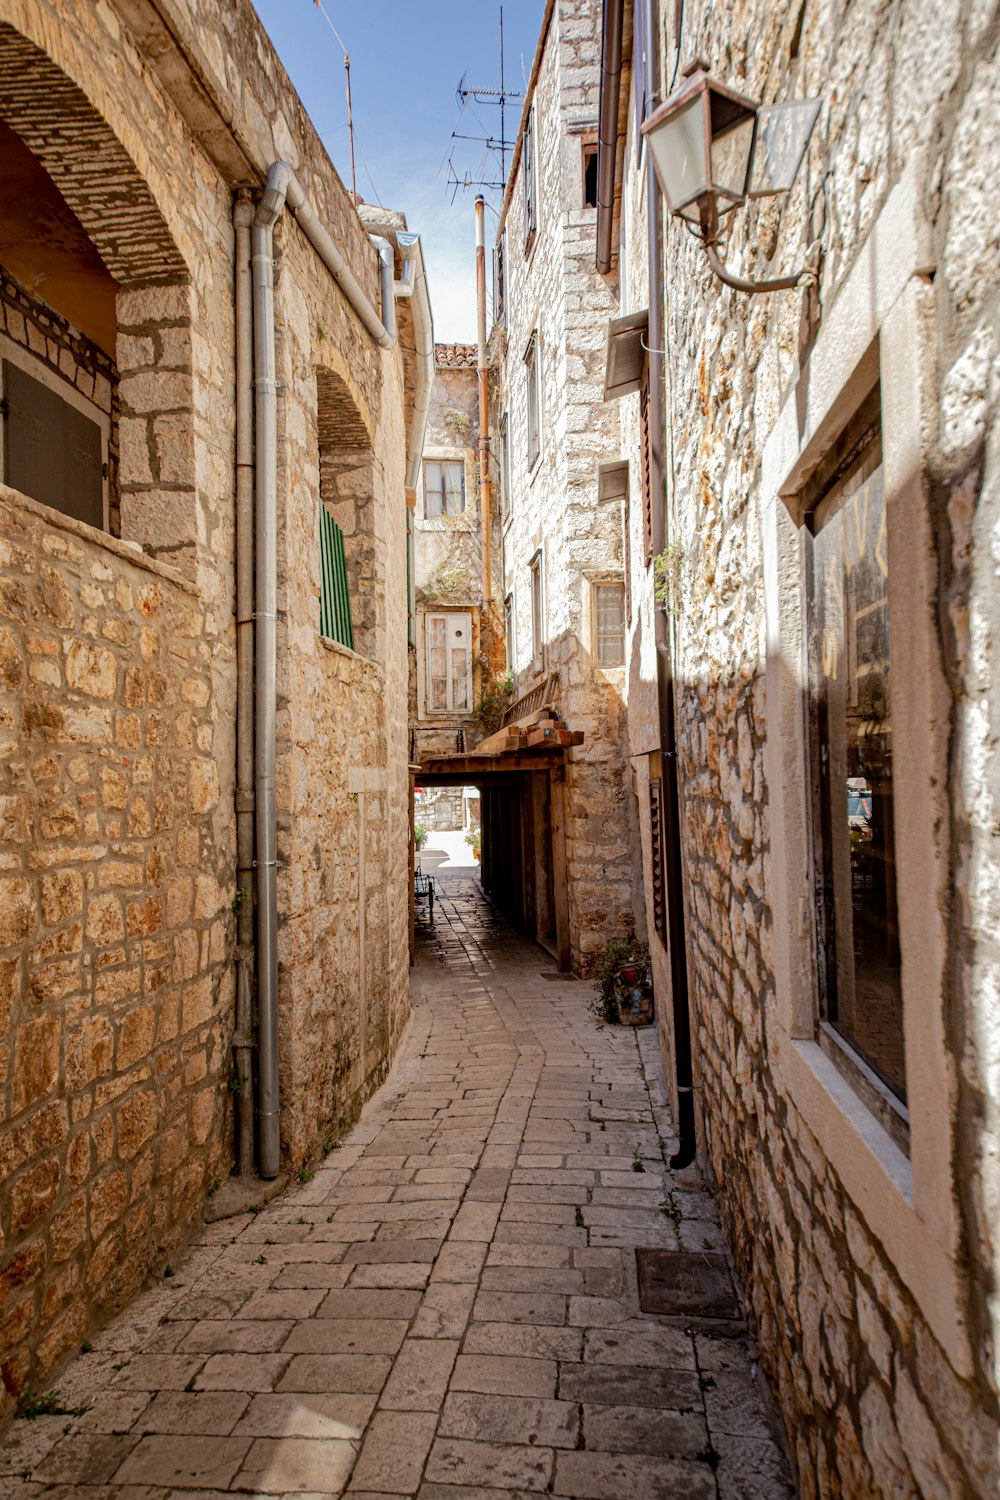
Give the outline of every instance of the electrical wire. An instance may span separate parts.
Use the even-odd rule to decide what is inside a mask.
[[[676,44],[676,55],[674,69],[667,95],[668,96],[673,93],[679,71],[683,34],[685,8],[683,0],[681,0],[679,14]]]

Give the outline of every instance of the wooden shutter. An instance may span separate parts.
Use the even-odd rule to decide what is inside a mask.
[[[652,512],[649,411],[649,380],[647,367],[640,392],[640,438],[641,460],[641,482],[644,544],[644,562],[648,566],[650,560],[652,545]]]
[[[667,943],[664,866],[662,798],[662,783],[658,780],[651,780],[649,784],[649,803],[650,815],[652,900],[654,925],[663,942]]]
[[[624,568],[625,603],[626,626],[630,626],[632,621],[631,560],[631,506],[630,502],[631,486],[627,479],[625,493],[623,513],[623,546]]]
[[[5,399],[4,478],[7,484],[36,500],[101,530],[104,526],[102,434],[100,425],[12,362],[3,361],[3,390]]]
[[[322,635],[353,650],[354,644],[343,532],[322,503],[319,508],[321,585],[320,602],[320,631]]]

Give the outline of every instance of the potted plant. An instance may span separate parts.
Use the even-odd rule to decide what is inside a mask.
[[[465,836],[465,841],[471,848],[476,862],[480,862],[481,852],[481,829],[477,827],[469,830]]]
[[[414,846],[416,851],[419,852],[427,841],[428,834],[428,830],[425,824],[417,822],[414,826]]]
[[[646,1024],[652,1017],[652,1003],[650,955],[648,949],[632,934],[625,939],[611,940],[594,969],[595,998],[593,1008],[599,1019],[612,1024]]]

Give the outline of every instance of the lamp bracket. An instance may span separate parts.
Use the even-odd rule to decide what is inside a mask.
[[[726,267],[719,256],[714,242],[707,239],[703,241],[710,264],[715,274],[725,285],[747,294],[757,294],[787,289],[804,288],[817,285],[819,281],[818,266],[807,266],[788,276],[757,281],[737,276]]]

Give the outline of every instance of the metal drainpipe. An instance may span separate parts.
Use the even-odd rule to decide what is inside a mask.
[[[426,274],[423,263],[421,240],[418,234],[400,231],[396,234],[397,244],[404,259],[403,276],[396,286],[397,294],[411,297],[416,358],[417,362],[414,401],[408,430],[406,475],[405,482],[408,498],[414,496],[419,477],[430,400],[434,377],[434,330]]]
[[[237,982],[233,1053],[237,1085],[238,1157],[240,1174],[247,1176],[253,1172],[254,1138],[252,1061],[254,946],[254,902],[253,671],[254,667],[253,614],[253,541],[254,465],[251,393],[253,364],[250,248],[254,206],[246,199],[238,199],[234,209],[236,309],[236,639],[237,670],[236,791],[237,890],[239,902],[237,917]]]
[[[258,1012],[258,1163],[261,1177],[275,1178],[280,1168],[275,771],[276,757],[277,489],[276,381],[273,252],[274,227],[287,202],[309,240],[380,348],[392,348],[396,339],[382,321],[314,211],[288,164],[274,162],[252,225],[252,266],[254,343],[256,539],[255,785],[256,799]]]
[[[488,618],[492,600],[490,443],[488,392],[486,309],[485,236],[485,219],[484,198],[479,194],[475,201],[476,247],[477,324],[478,343],[477,358],[479,405],[479,463],[482,589],[483,613]]]
[[[605,276],[611,269],[618,127],[622,58],[622,41],[624,17],[624,0],[605,0],[603,11],[599,116],[596,257],[596,269]]]
[[[654,606],[658,710],[660,733],[664,846],[667,861],[666,900],[674,1043],[674,1062],[679,1111],[678,1127],[679,1147],[669,1164],[677,1170],[693,1161],[697,1148],[693,1094],[693,1074],[681,848],[673,667],[667,612]],[[667,498],[664,480],[663,325],[663,288],[661,266],[661,201],[651,155],[647,145],[646,170],[649,299],[649,456],[651,492],[655,498],[652,510],[652,550],[658,555],[666,544]],[[647,57],[655,60],[654,0],[643,0]]]

